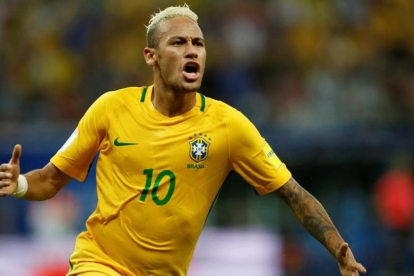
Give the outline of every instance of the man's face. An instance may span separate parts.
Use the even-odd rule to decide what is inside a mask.
[[[159,42],[156,50],[157,60],[155,64],[155,69],[159,71],[160,76],[166,86],[170,86],[173,90],[185,92],[191,92],[198,91],[201,85],[202,79],[204,72],[206,56],[205,44],[203,35],[198,25],[190,19],[185,17],[176,17],[162,22],[159,27]]]

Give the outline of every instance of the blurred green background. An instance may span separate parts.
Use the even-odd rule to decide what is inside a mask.
[[[297,180],[320,200],[358,259],[372,275],[414,275],[414,178],[413,174],[414,132],[414,0],[262,0],[188,1],[190,8],[199,15],[199,23],[205,35],[207,51],[207,65],[201,92],[208,96],[224,101],[242,111],[259,129],[278,155],[288,166]],[[74,0],[68,1],[36,0],[0,0],[0,145],[0,162],[8,162],[14,143],[23,144],[22,171],[42,167],[67,139],[90,104],[104,92],[130,86],[152,85],[152,72],[145,64],[142,52],[145,45],[145,27],[151,14],[172,5],[185,4],[181,1]],[[282,238],[282,259],[277,262],[282,268],[284,275],[338,275],[335,260],[301,228],[286,206],[273,195],[258,196],[238,175],[230,178],[209,218],[207,226],[221,229],[238,228],[264,228]],[[0,238],[11,235],[23,237],[57,236],[79,232],[96,203],[93,170],[86,184],[72,183],[51,203],[29,203],[10,198],[0,199]]]

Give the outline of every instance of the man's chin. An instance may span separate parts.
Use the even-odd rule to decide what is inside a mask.
[[[195,82],[185,82],[182,86],[182,90],[185,92],[195,92],[199,91],[199,90],[201,86],[201,82],[197,81]]]

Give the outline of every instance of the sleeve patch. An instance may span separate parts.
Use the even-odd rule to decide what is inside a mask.
[[[77,137],[78,135],[78,129],[75,129],[75,130],[66,142],[59,151],[63,153],[66,151],[66,150],[73,142]]]
[[[283,164],[282,162],[275,153],[268,143],[266,142],[262,149],[266,156],[277,169],[279,169]]]

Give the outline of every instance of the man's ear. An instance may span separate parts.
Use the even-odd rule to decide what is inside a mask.
[[[157,59],[156,50],[153,48],[146,47],[144,50],[144,57],[147,64],[148,65],[152,67],[156,65]]]

